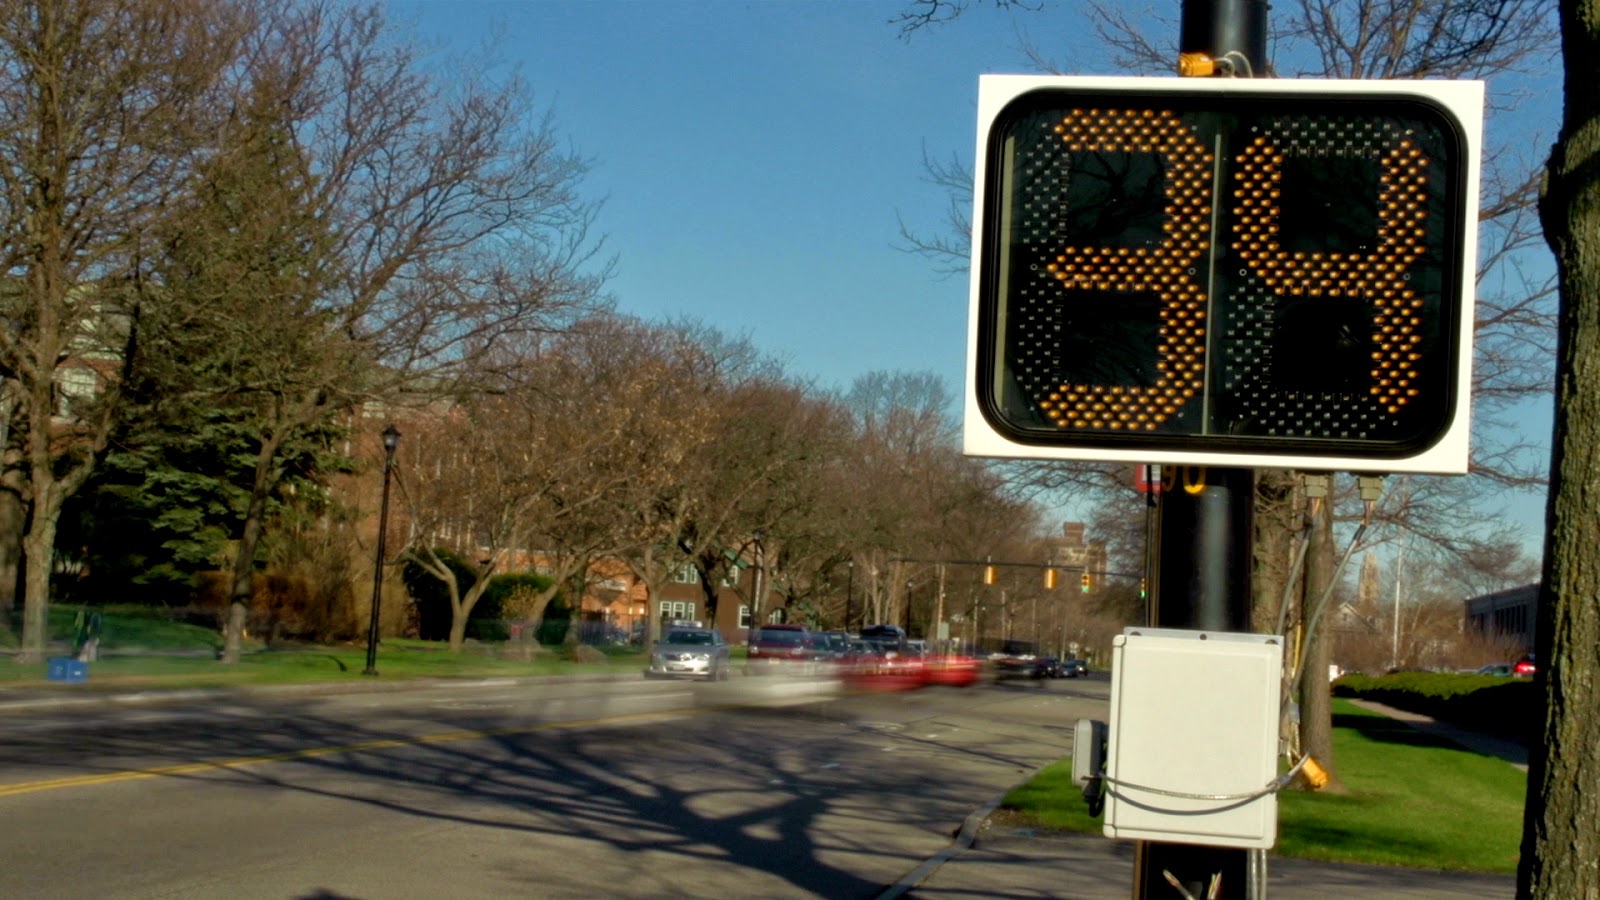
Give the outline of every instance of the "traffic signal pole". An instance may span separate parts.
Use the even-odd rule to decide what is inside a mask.
[[[1157,502],[1151,623],[1152,627],[1241,632],[1249,630],[1255,473],[1254,469],[1206,468],[1183,470],[1170,466]],[[1265,851],[1141,841],[1135,847],[1133,898],[1137,900],[1185,895],[1212,900],[1265,897]],[[1222,74],[1249,78],[1267,71],[1266,36],[1267,0],[1182,0],[1180,23],[1180,74],[1201,77]]]

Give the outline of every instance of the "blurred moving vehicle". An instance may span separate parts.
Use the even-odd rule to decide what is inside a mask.
[[[959,654],[934,655],[925,662],[924,675],[927,684],[959,687],[968,687],[978,682],[981,671],[981,663],[975,658]]]
[[[730,652],[730,646],[716,629],[675,627],[667,629],[651,650],[649,667],[645,671],[646,677],[665,677],[680,676],[704,678],[708,680],[723,680],[728,677]]]
[[[1073,678],[1088,675],[1088,666],[1085,660],[1074,658],[1070,658],[1062,661],[1061,668],[1063,677]]]
[[[1531,676],[1537,673],[1536,661],[1533,655],[1529,654],[1521,659],[1512,666],[1512,674],[1518,676]]]
[[[1060,660],[1054,657],[1042,656],[1034,658],[1034,667],[1033,678],[1056,678],[1065,677]]]
[[[990,655],[989,660],[997,680],[1003,680],[1038,677],[1037,658],[1031,654],[1016,654],[996,653]]]

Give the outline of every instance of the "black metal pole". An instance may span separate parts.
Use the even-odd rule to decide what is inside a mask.
[[[386,539],[390,489],[390,479],[393,466],[393,456],[399,433],[391,424],[383,433],[385,457],[379,520],[375,554],[375,565],[367,647],[366,665],[362,675],[377,676],[376,659],[379,630],[383,569],[386,552]]]
[[[843,628],[845,632],[849,633],[852,614],[854,564],[853,558],[848,563],[847,591],[846,595]]]
[[[1156,509],[1155,596],[1150,605],[1156,627],[1224,631],[1249,631],[1255,472],[1246,468],[1164,467],[1164,485]],[[1223,74],[1250,76],[1266,74],[1267,0],[1182,0],[1180,28],[1180,71],[1184,74]],[[1194,896],[1203,898],[1214,874],[1221,873],[1219,898],[1263,898],[1265,885],[1264,854],[1243,849],[1140,841],[1135,846],[1134,900],[1173,896],[1168,874]]]

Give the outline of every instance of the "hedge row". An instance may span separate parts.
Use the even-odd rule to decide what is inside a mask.
[[[1544,702],[1539,686],[1531,679],[1468,674],[1403,672],[1380,676],[1346,675],[1334,683],[1334,695],[1370,700],[1484,732],[1520,740],[1535,733],[1541,721]]]

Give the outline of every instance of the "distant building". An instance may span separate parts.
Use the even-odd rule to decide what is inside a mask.
[[[1061,537],[1047,539],[1044,543],[1045,554],[1050,562],[1059,566],[1072,577],[1063,580],[1064,586],[1069,582],[1076,587],[1080,573],[1089,575],[1092,588],[1097,591],[1103,586],[1107,576],[1109,559],[1106,546],[1103,541],[1088,539],[1086,524],[1081,522],[1063,522]]]
[[[1531,652],[1534,646],[1540,585],[1533,584],[1475,597],[1465,601],[1467,626],[1487,635],[1495,635],[1521,640],[1526,652]]]

